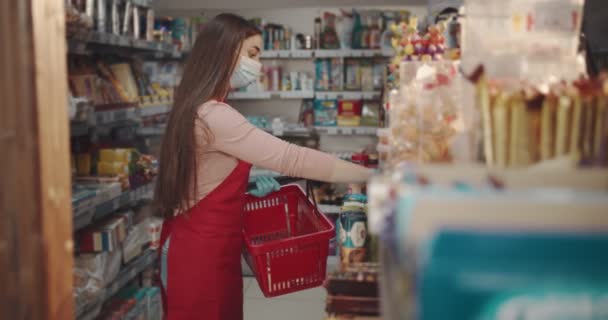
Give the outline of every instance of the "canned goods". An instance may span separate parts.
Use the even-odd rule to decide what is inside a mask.
[[[336,230],[338,242],[341,247],[350,247],[352,248],[365,246],[365,241],[367,237],[366,227],[367,217],[363,211],[345,211],[340,214],[336,222]]]

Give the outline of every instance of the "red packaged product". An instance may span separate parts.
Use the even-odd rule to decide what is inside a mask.
[[[352,162],[360,165],[365,166],[368,164],[369,160],[369,155],[365,153],[356,153],[351,156],[351,160]]]

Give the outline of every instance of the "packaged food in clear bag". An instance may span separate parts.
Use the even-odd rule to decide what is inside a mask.
[[[457,75],[455,63],[448,61],[422,63],[404,62],[400,71],[401,77],[401,86],[399,94],[391,106],[390,113],[389,154],[389,164],[395,165],[401,162],[446,162],[451,160],[450,143],[457,132],[455,124],[458,119],[462,117],[461,96],[461,78]]]
[[[462,62],[465,73],[469,74],[479,65],[484,65],[490,78],[511,79],[526,79],[536,83],[548,80],[552,77],[571,80],[578,77],[577,59],[576,55],[583,13],[583,0],[465,0],[466,18],[463,35],[463,55]]]

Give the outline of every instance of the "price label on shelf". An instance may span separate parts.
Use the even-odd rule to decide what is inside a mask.
[[[338,132],[336,127],[328,127],[327,129],[327,133],[330,135],[337,135],[337,131]]]
[[[343,129],[342,127],[342,134],[345,135],[351,135],[353,133],[353,129],[348,127],[344,127]]]

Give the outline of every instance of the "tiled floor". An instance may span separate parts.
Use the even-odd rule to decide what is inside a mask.
[[[323,320],[325,317],[325,302],[326,292],[324,288],[317,288],[303,291],[274,298],[265,298],[259,287],[255,278],[245,277],[244,279],[244,320]]]

